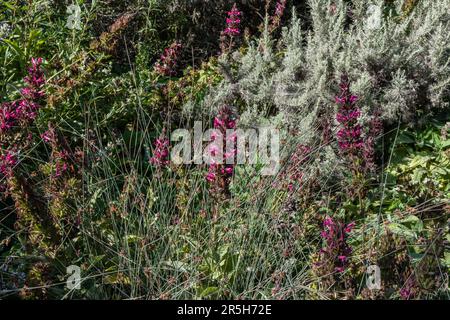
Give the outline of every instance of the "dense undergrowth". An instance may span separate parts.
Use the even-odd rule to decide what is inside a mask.
[[[448,299],[450,188],[450,0],[379,0],[239,1],[115,0],[73,1],[81,7],[80,30],[67,27],[69,0],[3,1],[0,5],[0,298],[51,299]],[[194,128],[194,121],[202,121],[204,128],[232,129],[269,125],[280,130],[280,169],[272,176],[263,175],[260,164],[228,165],[175,164],[169,157],[171,132],[180,128]],[[81,267],[81,289],[69,289],[66,284],[68,265]],[[368,266],[379,266],[382,284],[372,291],[366,284]]]

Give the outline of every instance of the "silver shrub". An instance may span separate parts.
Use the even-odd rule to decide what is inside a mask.
[[[260,118],[266,117],[268,111],[274,108],[284,114],[287,124],[305,130],[311,130],[318,114],[333,117],[335,110],[333,98],[337,91],[340,74],[346,71],[351,77],[353,90],[360,98],[360,106],[366,116],[376,108],[381,108],[385,121],[410,121],[419,107],[426,110],[449,108],[450,84],[450,0],[421,1],[409,16],[395,17],[382,16],[377,27],[373,27],[373,19],[368,15],[371,6],[383,10],[383,1],[352,0],[354,9],[350,12],[344,1],[310,0],[312,26],[309,32],[302,31],[302,21],[294,15],[289,26],[284,28],[281,40],[277,43],[265,32],[259,40],[251,44],[244,55],[227,59],[223,64],[233,64],[238,66],[231,82],[228,78],[214,89],[204,103],[214,110],[223,102],[239,95],[245,103],[245,111]],[[395,1],[399,11],[403,1]],[[331,9],[332,2],[336,2],[335,10]],[[352,22],[348,24],[350,14]]]
[[[297,129],[298,135],[294,137],[284,134],[293,143],[313,144],[320,134],[317,130],[318,120],[328,118],[335,127],[336,106],[333,98],[337,94],[340,77],[343,72],[348,73],[352,82],[352,91],[360,97],[359,104],[363,115],[360,122],[367,123],[375,109],[380,110],[386,122],[408,122],[414,119],[417,110],[430,111],[449,107],[450,83],[450,0],[420,1],[412,13],[407,16],[380,15],[378,20],[372,14],[384,12],[384,0],[354,0],[351,12],[343,1],[309,0],[312,22],[309,32],[302,31],[302,21],[294,13],[289,25],[283,29],[281,39],[276,41],[265,31],[258,41],[251,42],[244,55],[235,54],[221,59],[226,79],[210,92],[200,108],[205,112],[215,112],[225,102],[229,102],[239,97],[244,103],[241,111],[240,126],[253,126],[262,123],[276,125],[280,130]],[[317,148],[315,159],[305,170],[322,180],[332,180],[333,174],[342,170],[343,160],[336,152],[336,148],[330,145]],[[402,1],[396,1],[397,12],[401,12]],[[316,171],[320,167],[320,177]]]

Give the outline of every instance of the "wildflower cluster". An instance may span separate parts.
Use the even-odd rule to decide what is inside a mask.
[[[239,27],[241,22],[240,18],[242,13],[237,8],[236,4],[234,4],[231,10],[227,14],[228,16],[226,20],[226,27],[224,31],[222,31],[220,39],[221,45],[222,53],[229,51],[233,48],[233,38],[240,35],[241,32]],[[228,43],[226,43],[228,38]]]
[[[160,75],[165,76],[174,76],[176,73],[176,69],[182,45],[178,42],[174,42],[170,47],[166,48],[161,56],[159,61],[155,64],[154,68],[156,72]]]
[[[170,143],[168,138],[163,134],[160,137],[155,140],[154,145],[153,157],[150,158],[150,163],[158,167],[168,166],[169,162],[169,145]]]
[[[361,115],[360,111],[355,105],[358,98],[357,96],[351,94],[350,89],[350,84],[347,76],[343,75],[341,79],[340,87],[341,91],[340,95],[335,98],[336,102],[339,106],[339,110],[336,117],[337,121],[340,123],[341,127],[337,133],[337,137],[340,150],[347,155],[358,155],[364,144],[362,136],[362,126],[358,124],[358,120]]]
[[[41,68],[42,58],[31,58],[31,65],[28,69],[28,75],[23,79],[26,84],[26,86],[20,90],[22,97],[16,101],[2,103],[0,107],[0,141],[2,149],[0,151],[0,180],[11,176],[13,167],[17,164],[17,155],[19,148],[20,136],[15,133],[14,129],[26,128],[29,124],[33,122],[40,107],[40,102],[45,95],[42,88],[45,83],[44,73]],[[30,140],[31,137],[29,133],[26,140]],[[5,189],[4,182],[2,188]]]
[[[236,36],[240,34],[240,31],[239,26],[241,21],[240,19],[241,13],[237,8],[236,4],[234,4],[231,10],[227,13],[228,15],[228,19],[227,17],[226,21],[227,26],[223,33],[230,36]]]
[[[347,242],[348,235],[355,226],[354,222],[347,224],[334,221],[331,217],[326,217],[323,223],[324,230],[320,233],[325,242],[325,246],[319,251],[323,258],[320,264],[322,266],[328,265],[327,271],[331,272],[335,271],[340,273],[344,271],[347,265],[349,257],[352,251],[352,249]]]
[[[220,111],[218,116],[214,118],[214,131],[211,137],[212,143],[209,148],[209,152],[212,157],[208,172],[205,179],[210,183],[215,191],[223,191],[224,193],[228,193],[230,181],[234,171],[234,166],[233,161],[228,161],[226,160],[236,157],[236,152],[235,143],[237,139],[236,134],[228,135],[226,130],[234,130],[236,127],[236,120],[230,107],[224,106]],[[217,157],[221,158],[220,161],[216,161]],[[233,148],[229,148],[230,142]]]
[[[17,164],[17,160],[16,157],[11,150],[5,150],[5,152],[0,153],[0,177],[5,176],[6,177],[10,175],[13,167]]]
[[[36,118],[37,112],[40,107],[39,102],[44,96],[44,92],[41,90],[45,82],[43,71],[41,70],[42,58],[32,58],[32,64],[28,71],[28,75],[24,79],[27,86],[21,89],[22,98],[16,101],[3,103],[0,110],[0,133],[4,134],[18,125],[25,125],[31,122]]]

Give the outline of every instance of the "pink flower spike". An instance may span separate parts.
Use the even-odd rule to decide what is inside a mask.
[[[225,173],[226,173],[230,175],[233,173],[233,168],[232,167],[229,167],[225,168]]]
[[[343,104],[345,103],[345,99],[340,97],[335,97],[335,100],[337,104]]]
[[[233,156],[237,155],[237,150],[233,150],[229,152],[226,152],[224,155],[225,160],[226,159],[229,159],[235,157]]]
[[[352,231],[356,224],[355,222],[352,222],[348,224],[344,230],[345,233],[350,233]]]
[[[214,181],[216,177],[215,173],[211,172],[207,174],[206,179],[207,181],[212,182]]]
[[[210,154],[214,157],[216,156],[219,150],[218,146],[216,145],[211,145],[209,148],[209,150]]]
[[[354,95],[351,95],[349,99],[349,101],[351,104],[355,103],[358,99],[358,97]]]
[[[325,228],[326,227],[330,226],[334,224],[332,219],[330,218],[332,217],[326,217],[323,224],[324,224]]]
[[[216,116],[214,119],[214,126],[215,128],[219,128],[223,126],[223,121],[219,119]]]
[[[211,141],[215,141],[218,137],[219,135],[217,131],[215,129],[211,134],[210,136],[211,140]]]
[[[229,141],[236,142],[237,140],[237,131],[232,131],[234,132],[228,135],[227,136],[227,141]]]
[[[45,132],[41,134],[41,137],[44,142],[50,142],[51,140],[51,135],[49,131],[45,131]]]
[[[241,13],[237,8],[236,4],[234,4],[231,10],[227,13],[228,15],[228,19],[227,17],[226,22],[227,26],[223,33],[230,36],[235,36],[240,34],[239,25],[242,21],[238,18],[241,14]]]
[[[167,166],[169,163],[169,139],[164,136],[157,138],[154,143],[155,148],[154,149],[153,153],[153,157],[150,158],[150,163],[156,166]]]
[[[234,120],[230,120],[229,122],[228,120],[227,127],[229,129],[234,129],[236,126],[236,122]]]

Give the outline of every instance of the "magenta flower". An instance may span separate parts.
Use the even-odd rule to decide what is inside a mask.
[[[235,3],[232,8],[227,14],[228,16],[226,20],[226,29],[221,32],[220,39],[220,46],[223,54],[224,53],[231,51],[234,45],[234,39],[241,34],[240,27],[241,20],[240,18],[242,14],[237,8],[236,3]]]
[[[216,131],[212,131],[210,136],[211,140],[211,141],[215,141],[219,136],[218,132]]]
[[[209,150],[210,154],[214,157],[218,154],[219,150],[218,146],[216,145],[211,145],[209,148]]]
[[[167,166],[169,163],[169,143],[170,145],[169,139],[163,136],[155,140],[154,146],[155,144],[155,147],[153,153],[153,157],[150,158],[150,163],[156,166],[160,167]]]
[[[68,166],[66,162],[62,161],[57,161],[56,164],[55,173],[54,177],[56,178],[62,176],[64,172],[66,172],[68,170]]]
[[[214,128],[219,128],[223,126],[223,121],[220,119],[216,117],[215,116],[213,123]]]
[[[234,120],[230,120],[229,122],[228,120],[227,127],[229,129],[234,129],[236,126],[236,122]],[[234,136],[231,137],[235,139],[236,137],[236,136],[235,134]]]
[[[41,137],[44,142],[49,143],[55,140],[54,134],[55,133],[50,130],[49,130],[45,131],[45,132],[41,134]]]
[[[229,152],[227,152],[224,154],[224,158],[225,160],[228,159],[235,157],[237,155],[237,151],[236,149]]]
[[[30,85],[31,87],[36,89],[41,87],[45,82],[44,75],[41,69],[42,59],[43,58],[32,58],[31,61],[32,65],[28,70],[28,76],[24,78],[24,81]]]
[[[176,73],[176,69],[179,57],[180,52],[182,48],[181,44],[175,41],[170,47],[165,49],[158,62],[156,62],[154,68],[157,73],[163,76],[174,76]]]
[[[233,173],[233,167],[227,167],[225,168],[223,173],[227,174],[228,175],[232,175]]]
[[[241,21],[239,17],[241,16],[241,13],[237,8],[236,4],[234,4],[231,10],[227,13],[228,15],[228,19],[227,17],[226,21],[227,26],[223,33],[230,36],[236,36],[240,34],[239,25]]]
[[[347,234],[351,232],[355,226],[357,224],[354,222],[349,223],[344,229],[344,232]]]
[[[351,95],[349,99],[349,103],[352,104],[356,103],[356,102],[358,99],[358,97],[353,95]]]
[[[18,116],[17,118],[15,103],[10,103],[6,102],[1,105],[0,114],[0,133],[4,133],[8,131],[15,126]]]
[[[329,227],[333,225],[333,219],[332,221],[331,217],[326,217],[323,223],[324,227]]]
[[[44,72],[41,70],[42,58],[32,58],[31,62],[32,66],[28,70],[28,75],[23,79],[27,86],[20,90],[23,98],[12,102],[6,102],[1,105],[0,110],[0,133],[4,134],[21,124],[25,125],[33,121],[37,117],[37,112],[40,108],[39,102],[44,96],[44,92],[42,91],[42,87],[45,83]]]
[[[212,137],[213,142],[218,139],[222,140],[222,149],[221,151],[217,145],[210,146],[209,151],[213,157],[217,156],[221,157],[222,163],[217,163],[213,162],[209,167],[206,175],[206,179],[211,185],[211,191],[219,193],[228,193],[229,185],[234,172],[234,164],[225,164],[227,159],[235,158],[237,151],[235,147],[236,135],[234,132],[231,137],[227,136],[227,130],[234,129],[236,128],[236,121],[230,107],[224,106],[220,111],[218,115],[214,118],[213,123],[214,128],[218,131]],[[227,143],[233,143],[233,147],[232,150],[227,150]]]
[[[16,157],[11,150],[6,150],[0,154],[0,174],[3,176],[7,177],[11,175],[12,173],[13,168],[17,163],[17,159]]]
[[[37,113],[40,108],[40,103],[44,95],[42,88],[45,83],[44,72],[41,70],[42,58],[31,58],[31,65],[28,69],[28,74],[24,78],[25,86],[20,91],[22,96],[21,99],[9,102],[5,102],[0,105],[0,139],[2,143],[2,147],[6,149],[0,149],[0,187],[4,193],[8,189],[6,183],[1,183],[1,181],[13,175],[13,170],[18,162],[16,155],[21,151],[19,146],[21,141],[30,141],[30,134],[27,134],[21,135],[19,130],[25,128],[33,122],[37,115]],[[10,144],[11,140],[14,143]]]
[[[345,271],[345,269],[344,268],[339,266],[340,267],[336,267],[335,270],[336,272],[341,273]]]
[[[319,251],[322,256],[322,262],[318,265],[328,265],[335,271],[340,273],[345,271],[348,261],[348,257],[352,251],[351,247],[347,243],[348,234],[351,232],[355,225],[355,223],[353,222],[346,224],[334,221],[331,217],[326,217],[323,222],[324,230],[320,233],[325,242],[325,246]]]
[[[351,155],[359,155],[360,151],[364,146],[364,142],[362,136],[362,127],[357,123],[361,113],[359,109],[355,105],[358,97],[350,93],[350,85],[347,75],[342,75],[340,86],[341,91],[340,96],[335,97],[335,101],[339,106],[339,110],[336,116],[336,118],[341,127],[337,133],[337,137],[339,148],[344,154]]]
[[[345,104],[345,100],[346,102],[345,98],[337,97],[335,97],[335,101],[337,104],[341,104],[341,105]]]
[[[215,180],[216,176],[217,175],[213,172],[209,172],[206,177],[207,181],[212,182]]]

